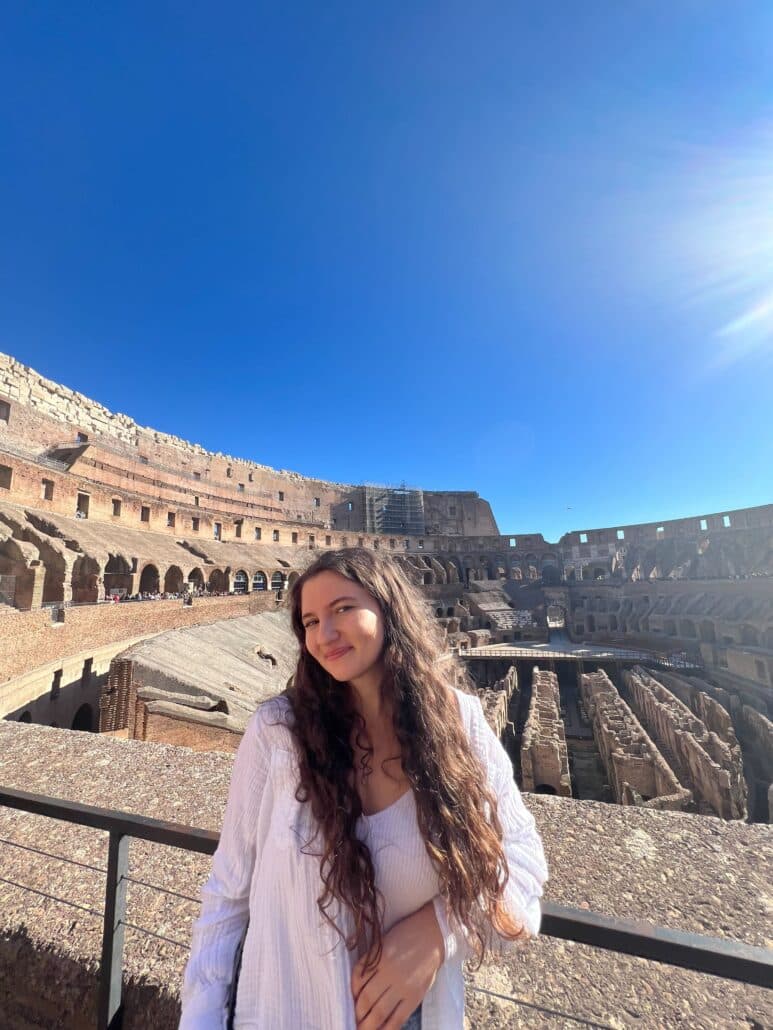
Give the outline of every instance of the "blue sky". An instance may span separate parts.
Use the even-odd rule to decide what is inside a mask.
[[[338,481],[406,483],[430,489],[475,489],[491,501],[502,532],[542,531],[553,540],[567,530],[684,516],[773,500],[773,6],[768,2],[566,0],[495,3],[290,4],[220,3],[94,5],[72,2],[5,5],[0,36],[0,350],[140,422],[228,453]]]

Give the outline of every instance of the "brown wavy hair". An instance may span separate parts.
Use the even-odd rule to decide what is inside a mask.
[[[384,621],[382,698],[391,704],[403,768],[415,796],[420,830],[429,856],[438,875],[441,890],[480,962],[485,958],[492,927],[503,939],[516,940],[524,929],[507,913],[501,901],[508,874],[495,798],[487,786],[487,774],[471,748],[448,677],[454,666],[437,662],[444,650],[442,638],[423,598],[392,558],[360,547],[324,552],[293,585],[290,602],[292,626],[301,647],[297,668],[287,692],[292,713],[289,725],[297,746],[300,778],[296,799],[308,803],[320,834],[322,890],[318,903],[321,914],[344,937],[327,910],[337,901],[353,912],[354,930],[345,942],[350,950],[362,941],[368,946],[369,966],[378,964],[382,949],[381,911],[369,849],[354,833],[363,809],[355,784],[353,738],[371,755],[373,749],[361,744],[364,721],[352,705],[352,690],[334,679],[307,651],[300,603],[304,584],[323,571],[332,571],[360,585],[378,602]],[[455,677],[461,686],[472,689],[459,663]]]

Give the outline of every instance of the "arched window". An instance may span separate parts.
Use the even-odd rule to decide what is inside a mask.
[[[272,575],[271,584],[271,589],[274,591],[278,591],[282,589],[284,584],[284,577],[281,572],[277,571]]]
[[[267,578],[265,573],[261,571],[254,572],[252,587],[253,591],[265,591],[267,588]]]
[[[234,576],[234,594],[245,594],[249,592],[249,580],[246,571],[242,570],[238,570]]]

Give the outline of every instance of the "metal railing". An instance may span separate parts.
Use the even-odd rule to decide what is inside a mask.
[[[504,643],[499,645],[460,649],[460,656],[471,659],[480,658],[518,659],[523,658],[537,658],[545,662],[567,659],[591,663],[598,661],[636,661],[645,664],[656,664],[665,668],[676,669],[703,669],[704,665],[700,657],[686,654],[667,654],[637,649],[623,648],[613,645],[606,648],[602,645],[592,644],[572,650],[559,650],[537,644],[531,647],[527,645],[519,646]]]
[[[212,856],[219,842],[219,834],[215,832],[12,789],[0,788],[0,805],[34,814],[104,831],[109,834],[98,1008],[98,1030],[120,1030],[122,1023],[122,982],[124,933],[127,923],[128,847],[132,838]],[[623,920],[544,901],[541,934],[766,988],[773,989],[773,950],[749,945],[729,939],[714,938],[653,925],[642,921]]]

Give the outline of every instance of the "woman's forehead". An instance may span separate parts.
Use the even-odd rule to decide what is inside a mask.
[[[303,584],[301,600],[304,612],[310,607],[323,606],[328,604],[333,600],[343,596],[359,598],[369,596],[367,591],[357,583],[336,572],[329,570],[325,570],[315,575]]]

